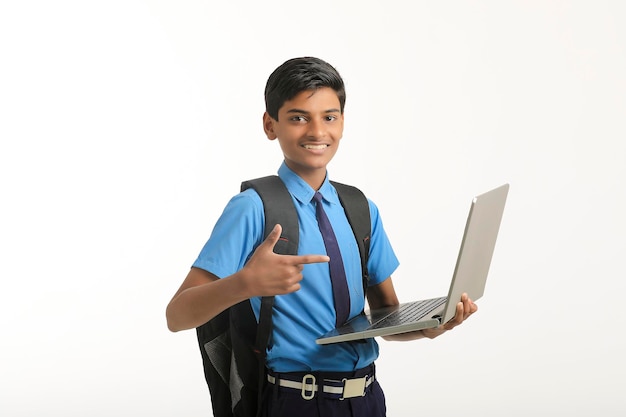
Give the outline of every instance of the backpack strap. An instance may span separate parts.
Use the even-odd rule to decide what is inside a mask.
[[[296,255],[298,250],[299,230],[298,217],[291,196],[283,182],[278,176],[274,175],[245,181],[241,185],[241,192],[251,187],[258,193],[263,203],[265,220],[264,237],[265,239],[277,224],[282,224],[282,233],[274,248],[275,253],[286,255]],[[265,351],[270,338],[272,324],[271,319],[274,297],[262,297],[257,338],[256,348],[263,359],[265,358]]]
[[[264,237],[265,239],[277,224],[281,224],[282,228],[281,236],[274,247],[274,253],[286,255],[297,255],[299,236],[299,226],[297,213],[290,194],[281,179],[275,175],[244,181],[241,185],[241,192],[251,187],[258,193],[263,203],[265,220]],[[259,360],[259,378],[257,415],[260,414],[265,374],[265,367],[266,351],[272,330],[272,312],[274,301],[274,296],[261,297],[261,304],[259,316],[259,322],[256,335],[255,352]]]
[[[265,218],[265,226],[264,237],[266,237],[273,229],[276,224],[281,224],[282,228],[282,234],[274,249],[275,253],[297,255],[299,236],[299,224],[297,215],[292,198],[282,180],[276,175],[245,181],[241,185],[241,192],[251,187],[258,193],[263,203]]]
[[[365,196],[358,188],[333,181],[330,181],[337,191],[341,202],[356,239],[359,249],[361,261],[363,284],[364,294],[366,293],[369,280],[368,268],[367,267],[369,257],[369,253],[371,233],[371,219],[368,200]]]

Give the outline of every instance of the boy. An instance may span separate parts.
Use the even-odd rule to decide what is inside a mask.
[[[345,92],[343,80],[332,66],[317,58],[306,57],[287,60],[270,75],[265,90],[266,111],[263,116],[263,127],[268,140],[278,140],[285,159],[277,173],[290,192],[298,213],[300,236],[297,256],[277,255],[272,250],[280,236],[281,226],[277,225],[263,241],[264,220],[263,205],[257,193],[251,189],[237,195],[229,202],[207,242],[180,288],[168,305],[166,314],[169,329],[175,331],[196,328],[234,304],[249,299],[258,316],[261,296],[276,296],[273,313],[273,333],[267,355],[268,382],[263,401],[263,416],[386,416],[385,401],[381,387],[375,377],[374,362],[378,355],[378,345],[373,338],[360,343],[316,344],[315,339],[346,320],[345,315],[353,317],[362,311],[364,303],[360,258],[354,236],[334,188],[329,182],[327,166],[337,151],[343,133]],[[399,304],[390,276],[399,264],[384,230],[376,205],[369,200],[372,227],[371,231],[367,299],[371,309]],[[337,238],[349,294],[335,302],[332,282],[337,255],[331,260],[317,217],[322,208]],[[301,387],[303,379],[323,387],[337,381],[351,380],[363,377],[368,381],[363,394],[340,402],[340,396],[317,391],[305,393]],[[478,309],[465,294],[458,304],[456,317],[450,322],[438,328],[389,337],[390,340],[411,340],[424,337],[433,338],[461,323]]]

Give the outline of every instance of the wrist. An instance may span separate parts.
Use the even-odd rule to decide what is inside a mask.
[[[237,298],[246,299],[252,297],[251,292],[249,288],[249,276],[247,272],[245,267],[240,270],[228,278],[231,282],[232,286],[231,291],[232,294],[236,295]]]

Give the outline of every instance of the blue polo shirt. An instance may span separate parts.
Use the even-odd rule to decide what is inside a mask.
[[[341,343],[326,345],[317,345],[314,340],[335,327],[335,312],[328,263],[304,265],[300,290],[290,294],[276,296],[273,312],[273,332],[268,350],[267,366],[276,372],[311,371],[349,371],[367,366],[378,357],[378,346],[374,338],[362,343]],[[262,241],[265,224],[262,200],[253,189],[248,189],[232,198],[217,222],[208,241],[203,248],[193,266],[208,271],[221,278],[231,275],[241,269]],[[328,175],[319,191],[324,195],[324,208],[336,234],[346,271],[351,301],[351,317],[358,315],[363,309],[364,303],[360,258],[357,244],[334,187],[328,182]],[[313,196],[315,191],[283,162],[278,173],[292,196],[299,219],[299,243],[298,254],[327,254],[317,223]],[[389,277],[399,264],[384,230],[378,210],[374,203],[369,201],[372,229],[368,267],[370,277],[369,286],[377,285]],[[260,301],[258,297],[250,300],[258,319]]]

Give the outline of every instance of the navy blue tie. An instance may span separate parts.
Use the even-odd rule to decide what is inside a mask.
[[[349,292],[343,263],[336,237],[328,218],[322,206],[322,202],[323,196],[317,191],[314,196],[316,203],[316,210],[318,225],[322,235],[327,254],[330,258],[329,265],[336,315],[336,325],[341,325],[345,323],[349,317],[350,307],[350,303]]]

